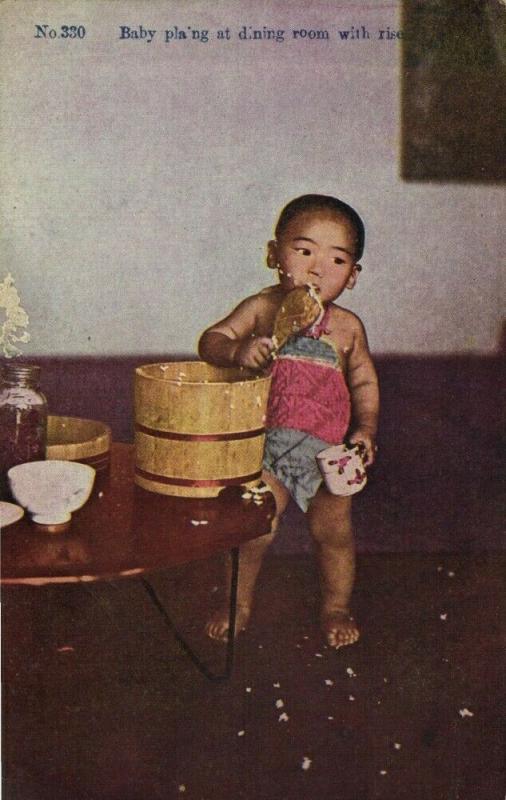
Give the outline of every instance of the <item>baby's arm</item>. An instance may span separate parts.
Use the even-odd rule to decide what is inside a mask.
[[[379,391],[376,371],[370,354],[364,327],[358,318],[354,317],[353,344],[348,363],[348,386],[351,396],[353,423],[353,429],[349,439],[351,444],[363,442],[366,448],[367,463],[372,464],[376,454],[375,440],[377,429],[379,409]]]
[[[255,296],[246,299],[228,316],[205,331],[200,338],[198,348],[200,357],[206,361],[219,366],[230,366],[234,365],[257,369],[265,368],[268,364],[273,347],[272,339],[265,337],[256,337],[255,332],[258,320],[264,310],[261,298]]]

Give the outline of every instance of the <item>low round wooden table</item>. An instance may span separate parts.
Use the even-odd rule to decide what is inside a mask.
[[[1,581],[3,585],[44,585],[109,580],[125,577],[138,577],[182,646],[200,670],[210,679],[219,680],[229,678],[233,663],[234,638],[231,634],[235,627],[240,544],[269,532],[275,511],[274,495],[267,491],[253,497],[240,486],[227,488],[216,498],[183,498],[156,494],[142,489],[133,483],[134,451],[132,445],[112,443],[110,473],[97,476],[92,496],[86,505],[73,515],[70,529],[66,533],[52,534],[39,532],[26,515],[18,522],[5,528],[1,536]],[[206,558],[226,549],[232,552],[229,625],[224,673],[212,673],[177,632],[152,586],[145,577],[147,573]]]

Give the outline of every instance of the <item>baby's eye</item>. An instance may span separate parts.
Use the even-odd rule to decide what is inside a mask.
[[[338,257],[337,256],[334,260],[334,263],[337,265],[342,265],[346,263],[345,260]]]
[[[305,248],[296,248],[296,252],[302,254],[302,255],[307,256],[311,255],[311,251],[309,249]]]

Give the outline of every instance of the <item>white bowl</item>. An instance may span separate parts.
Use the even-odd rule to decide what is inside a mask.
[[[84,505],[90,496],[95,477],[95,469],[83,463],[58,460],[25,462],[12,468],[7,473],[12,493],[18,502],[29,511],[34,522],[43,525],[54,525],[68,522],[71,518],[71,513]]]

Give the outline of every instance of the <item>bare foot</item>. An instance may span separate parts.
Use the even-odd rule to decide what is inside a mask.
[[[357,641],[360,635],[354,619],[346,609],[340,609],[339,610],[327,611],[322,614],[321,621],[321,627],[329,646],[337,649],[343,646],[352,644]]]
[[[228,637],[229,619],[229,609],[228,606],[216,610],[205,626],[205,631],[209,637],[217,641],[226,642]],[[251,611],[249,607],[238,604],[236,610],[235,631],[235,635],[245,630],[250,617]]]

